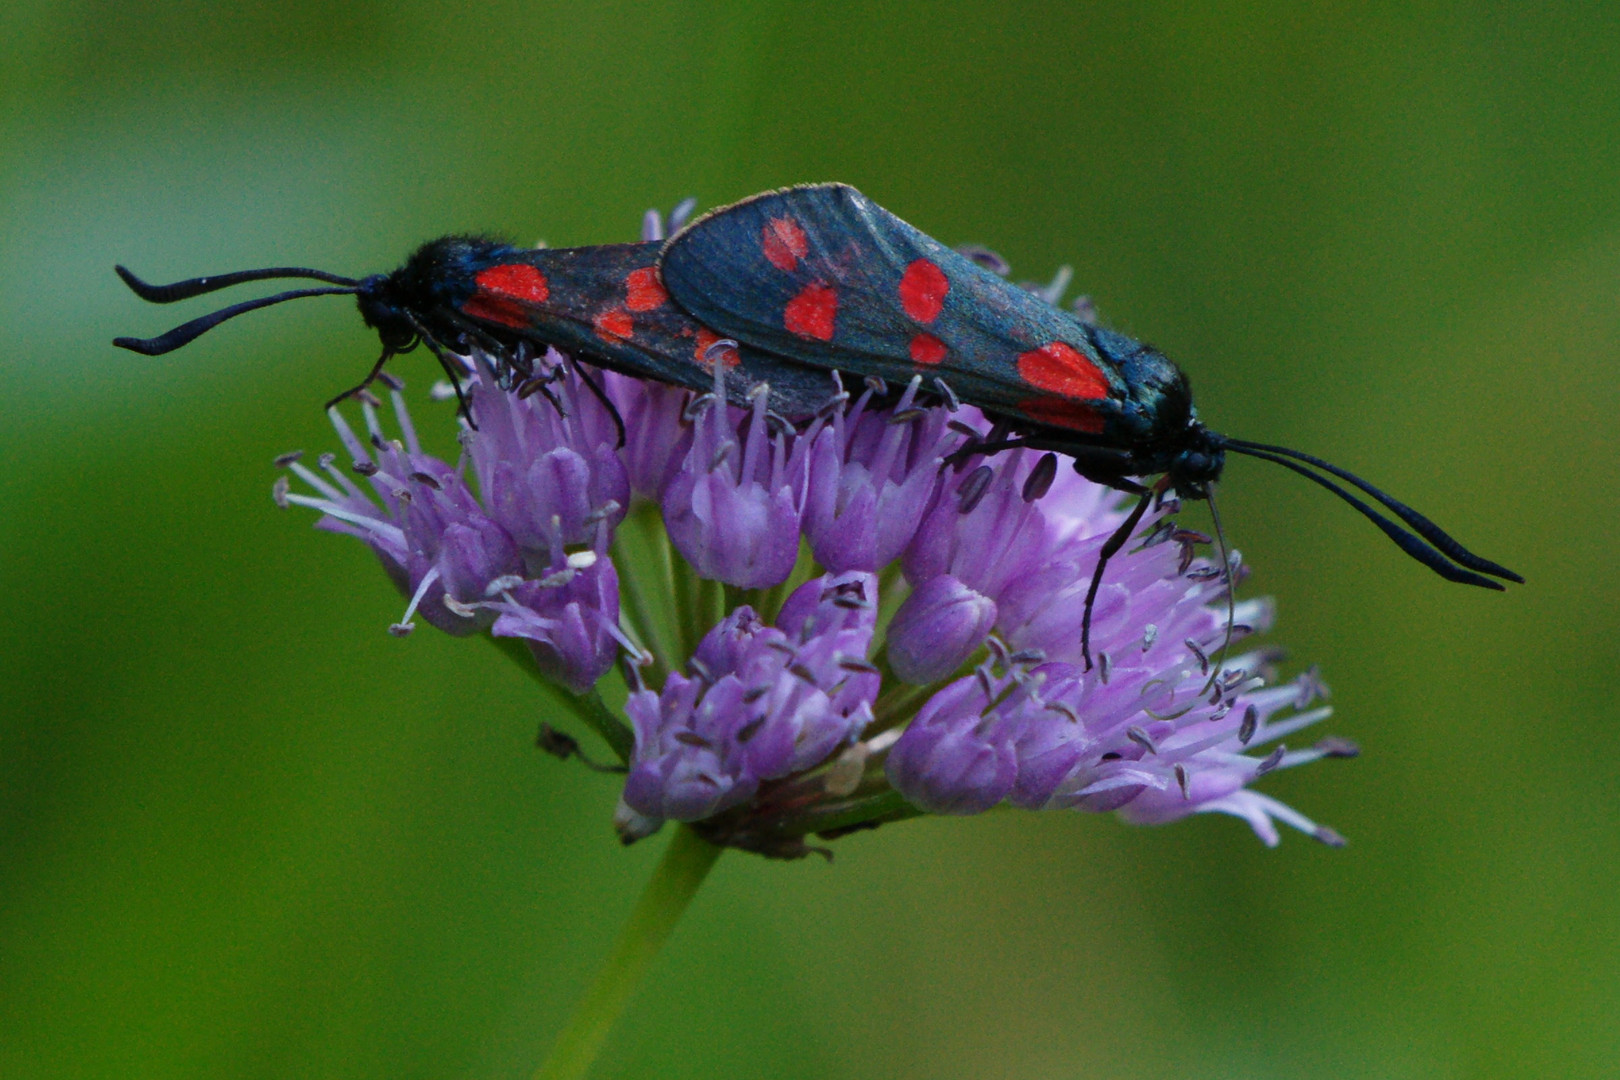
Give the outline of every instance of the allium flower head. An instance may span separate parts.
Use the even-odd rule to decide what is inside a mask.
[[[423,452],[399,386],[390,383],[391,421],[370,393],[331,416],[346,458],[285,459],[276,499],[319,511],[318,527],[364,540],[405,599],[402,636],[417,615],[448,633],[522,640],[537,673],[577,695],[580,716],[620,754],[627,772],[616,824],[628,842],[672,820],[690,823],[713,841],[781,856],[801,855],[823,839],[923,813],[972,814],[1000,806],[1115,812],[1127,821],[1157,824],[1208,811],[1237,815],[1273,845],[1279,821],[1336,844],[1338,835],[1251,788],[1268,771],[1355,752],[1333,738],[1289,751],[1282,742],[1329,715],[1314,673],[1274,685],[1276,654],[1242,642],[1271,628],[1272,608],[1263,599],[1236,603],[1229,626],[1227,590],[1243,568],[1210,557],[1209,538],[1181,524],[1174,501],[1158,503],[1108,568],[1094,604],[1088,669],[1080,646],[1084,602],[1102,546],[1124,518],[1121,494],[1078,477],[1061,458],[1024,449],[972,456],[969,440],[989,437],[991,421],[917,379],[904,388],[827,381],[829,407],[796,428],[767,413],[763,391],[746,408],[728,404],[723,341],[712,359],[714,387],[705,395],[592,369],[553,350],[537,363],[545,391],[525,397],[501,389],[487,357],[464,358],[472,424],[460,421],[461,456],[454,464]],[[622,714],[596,692],[622,659]],[[588,375],[626,424],[623,446],[611,411],[581,380]],[[656,239],[670,224],[652,215],[645,232]]]

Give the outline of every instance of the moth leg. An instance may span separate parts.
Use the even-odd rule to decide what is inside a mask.
[[[1111,448],[1076,445],[1055,448],[1071,457],[1075,471],[1092,482],[1134,495],[1140,495],[1148,489],[1129,477],[1140,474],[1140,469],[1132,455],[1127,451]]]
[[[338,404],[368,388],[379,376],[387,362],[396,354],[396,350],[389,349],[385,346],[380,356],[362,382],[338,395],[326,403],[325,409],[330,410]],[[414,341],[410,347],[414,348]]]
[[[609,412],[614,422],[617,433],[617,448],[623,448],[627,440],[626,426],[617,406],[609,399],[605,392],[577,361],[573,366],[576,374],[598,400]]]
[[[1093,666],[1089,645],[1089,637],[1095,598],[1100,586],[1107,563],[1124,545],[1136,529],[1152,500],[1153,489],[1143,489],[1142,493],[1129,515],[1108,539],[1099,552],[1098,559],[1085,599],[1082,623],[1082,653],[1085,671],[1090,671]]]

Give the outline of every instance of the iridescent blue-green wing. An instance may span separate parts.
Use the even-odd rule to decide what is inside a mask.
[[[758,195],[701,217],[665,243],[659,260],[662,282],[676,303],[716,332],[787,360],[903,383],[916,374],[942,378],[962,399],[998,413],[1082,432],[1099,433],[1129,402],[1129,386],[1112,360],[1100,352],[1088,326],[910,226],[847,185],[822,183]]]

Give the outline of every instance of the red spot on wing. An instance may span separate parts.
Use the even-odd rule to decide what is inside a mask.
[[[490,267],[478,273],[474,281],[481,291],[538,304],[546,302],[549,297],[549,285],[543,274],[535,267],[525,264],[505,264]]]
[[[898,289],[903,308],[909,317],[920,323],[931,323],[941,312],[949,287],[949,280],[941,269],[931,261],[919,258],[909,264],[899,284]]]
[[[1019,402],[1018,408],[1032,420],[1045,425],[1100,435],[1104,429],[1104,417],[1094,408],[1081,402],[1058,397],[1032,399]]]
[[[668,295],[659,278],[656,267],[647,267],[632,271],[626,278],[627,301],[626,306],[631,312],[643,312],[653,310],[663,305],[668,299]]]
[[[549,297],[549,284],[540,270],[526,264],[505,264],[490,267],[478,273],[474,279],[479,291],[462,304],[461,309],[466,315],[491,321],[515,328],[531,325],[532,318],[524,305],[545,303]]]
[[[600,313],[593,321],[594,328],[599,337],[609,342],[631,338],[634,328],[632,316],[627,312],[619,307]]]
[[[764,255],[772,265],[785,272],[792,272],[796,269],[798,260],[808,252],[808,244],[804,231],[794,219],[785,217],[772,218],[761,230],[761,243]]]
[[[1019,375],[1029,385],[1064,398],[1090,400],[1107,398],[1110,389],[1106,377],[1093,361],[1066,343],[1054,341],[1038,349],[1020,354],[1017,361]]]
[[[788,302],[784,310],[784,325],[787,330],[803,338],[829,342],[833,336],[837,302],[837,297],[833,288],[823,284],[813,283],[806,286]]]
[[[945,359],[948,351],[947,346],[936,337],[925,332],[920,332],[912,337],[909,347],[910,356],[913,362],[919,365],[937,365]]]

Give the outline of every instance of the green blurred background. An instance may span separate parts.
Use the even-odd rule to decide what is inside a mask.
[[[1505,596],[1443,584],[1324,493],[1265,463],[1236,460],[1222,492],[1227,527],[1282,610],[1276,640],[1322,668],[1339,710],[1329,729],[1362,742],[1364,758],[1277,775],[1263,786],[1351,838],[1336,852],[1294,834],[1272,852],[1227,817],[1135,830],[1108,818],[1012,813],[911,823],[842,841],[835,865],[724,857],[610,1045],[597,1076],[727,1077],[1599,1077],[1620,1072],[1620,757],[1616,737],[1616,343],[1620,338],[1620,17],[1612,4],[1165,5],[835,4],[12,3],[0,13],[0,323],[5,329],[0,534],[0,1055],[10,1077],[518,1077],[534,1067],[622,921],[665,838],[621,851],[609,830],[615,784],[531,748],[543,702],[494,649],[424,631],[402,642],[383,633],[403,607],[365,552],[271,506],[272,456],[335,446],[319,405],[362,373],[377,347],[344,301],[292,305],[243,320],[157,360],[112,350],[115,333],[153,334],[207,308],[151,309],[116,283],[114,260],[157,279],[290,262],[356,274],[389,269],[419,240],[464,228],[573,245],[631,238],[643,209],[694,194],[707,206],[790,181],[845,179],[944,241],[991,243],[1032,279],[1069,261],[1107,320],[1179,358],[1217,430],[1302,447],[1365,473],[1530,580]],[[420,353],[395,367],[419,391],[433,375]]]

